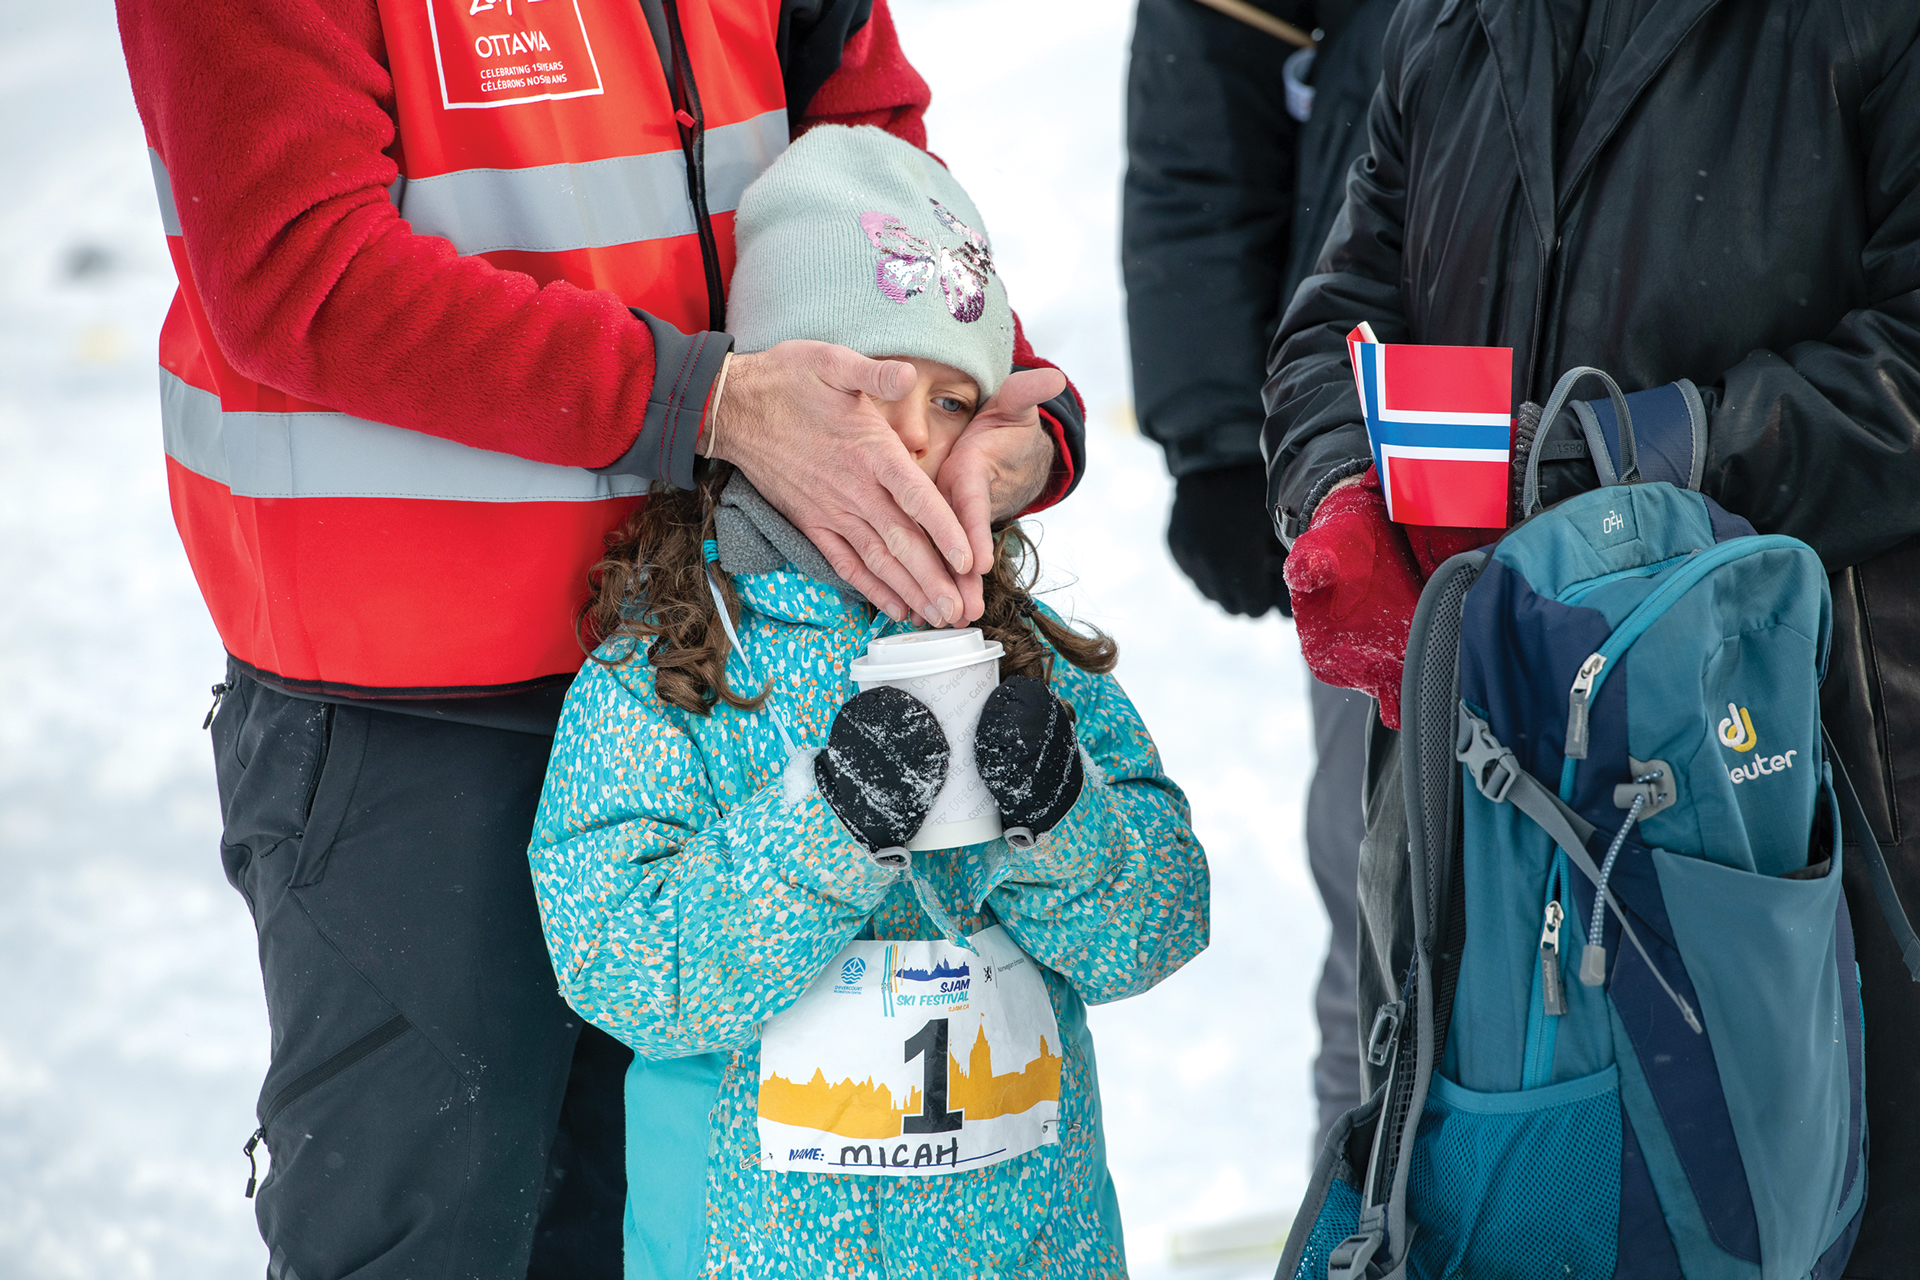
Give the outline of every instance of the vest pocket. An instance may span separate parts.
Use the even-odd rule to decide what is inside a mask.
[[[1539,1088],[1507,1093],[1481,1093],[1434,1073],[1409,1172],[1408,1213],[1411,1240],[1408,1273],[1420,1280],[1524,1280],[1547,1275],[1587,1280],[1608,1280],[1613,1275],[1618,1221],[1622,1130],[1617,1068],[1611,1066],[1595,1074]]]

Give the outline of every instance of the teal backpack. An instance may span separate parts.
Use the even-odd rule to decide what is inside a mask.
[[[1696,491],[1705,442],[1690,384],[1624,397],[1607,375],[1583,368],[1562,378],[1540,420],[1552,425],[1579,377],[1600,376],[1610,399],[1576,407],[1604,486],[1540,512],[1536,472],[1549,440],[1529,457],[1523,521],[1489,549],[1454,557],[1426,585],[1412,628],[1402,702],[1413,956],[1397,1001],[1380,1012],[1369,1056],[1387,1072],[1374,1096],[1335,1125],[1290,1238],[1277,1280],[1392,1278],[1487,1280],[1791,1280],[1839,1278],[1859,1227],[1866,1182],[1862,1012],[1841,868],[1843,839],[1866,858],[1883,912],[1920,980],[1920,941],[1906,922],[1861,807],[1820,730],[1818,692],[1827,661],[1831,611],[1825,569],[1804,542],[1761,534]],[[1634,409],[1658,428],[1635,442]]]

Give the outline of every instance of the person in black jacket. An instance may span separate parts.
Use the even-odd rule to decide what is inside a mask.
[[[1318,46],[1305,50],[1192,0],[1139,0],[1132,51],[1122,257],[1127,291],[1136,406],[1142,431],[1164,448],[1176,488],[1167,537],[1174,561],[1204,595],[1234,615],[1291,613],[1281,573],[1284,554],[1264,510],[1265,472],[1259,450],[1265,356],[1286,300],[1313,264],[1343,198],[1347,169],[1365,148],[1364,115],[1380,74],[1380,43],[1396,0],[1262,0],[1263,9],[1303,33],[1318,29]],[[1315,680],[1311,688],[1317,762],[1308,800],[1308,858],[1331,923],[1330,945],[1315,1000],[1322,1043],[1313,1074],[1322,1138],[1338,1115],[1361,1101],[1360,1032],[1355,995],[1356,864],[1362,831],[1360,792],[1372,706],[1369,699]]]
[[[1822,714],[1869,811],[1905,901],[1920,905],[1920,6],[1860,1],[1706,0],[1407,0],[1388,31],[1383,82],[1369,112],[1369,155],[1355,169],[1344,210],[1319,262],[1283,317],[1271,361],[1264,438],[1275,527],[1289,543],[1311,525],[1323,497],[1369,465],[1344,335],[1364,319],[1381,341],[1512,346],[1516,400],[1543,401],[1559,374],[1581,364],[1607,369],[1631,392],[1687,378],[1699,385],[1708,423],[1704,492],[1760,529],[1810,542],[1833,574],[1834,636]],[[1910,982],[1864,877],[1863,858],[1844,862],[1866,1012],[1866,1077],[1871,1150],[1868,1209],[1846,1276],[1876,1280],[1913,1274],[1920,1207],[1920,990]],[[1590,467],[1552,461],[1549,498],[1593,485]]]

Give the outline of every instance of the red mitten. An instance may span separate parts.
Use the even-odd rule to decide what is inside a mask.
[[[1418,567],[1420,581],[1424,584],[1443,562],[1455,554],[1488,546],[1500,537],[1505,530],[1447,527],[1402,525],[1397,527],[1402,530]]]
[[[1343,485],[1321,500],[1308,529],[1296,539],[1287,558],[1284,576],[1292,595],[1297,630],[1308,665],[1322,682],[1367,693],[1378,699],[1382,723],[1398,729],[1401,679],[1411,621],[1421,590],[1421,577],[1404,531],[1388,521],[1376,470],[1369,468],[1358,484]]]

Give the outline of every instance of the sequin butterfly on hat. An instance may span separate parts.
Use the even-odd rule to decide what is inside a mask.
[[[984,313],[988,278],[995,271],[987,240],[934,199],[928,199],[938,220],[947,228],[963,237],[965,242],[955,249],[935,245],[913,233],[897,215],[874,212],[862,213],[858,221],[870,240],[883,254],[875,270],[876,284],[884,297],[901,304],[923,292],[937,274],[948,311],[961,323],[975,322]]]

